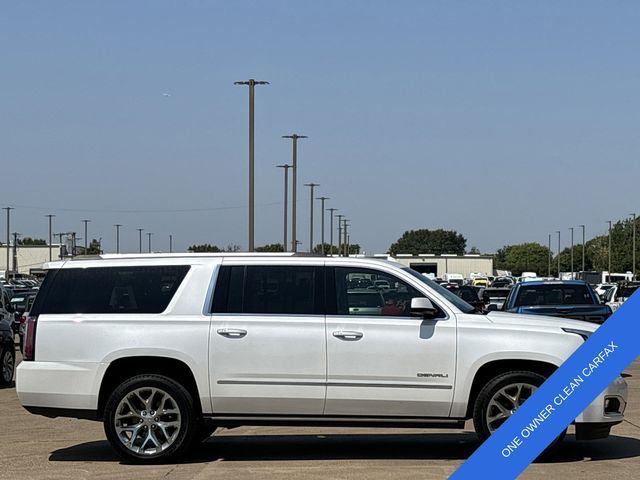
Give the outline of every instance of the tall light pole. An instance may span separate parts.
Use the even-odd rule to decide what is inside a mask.
[[[342,219],[344,216],[343,214],[339,214],[337,215],[336,215],[338,219],[338,241],[337,245],[338,255],[341,256],[342,254]]]
[[[171,233],[169,236],[169,253],[173,253],[173,236]]]
[[[119,254],[120,252],[120,229],[122,226],[122,224],[115,224],[114,226],[116,229],[116,253]]]
[[[14,232],[13,235],[14,239],[13,252],[13,270],[16,274],[18,271],[18,258],[17,254],[18,238],[21,234],[17,232]]]
[[[347,219],[345,218],[343,221],[343,232],[344,242],[343,240],[344,255],[345,257],[349,256],[348,245],[348,228],[349,224]]]
[[[137,230],[139,234],[139,253],[142,253],[142,232],[145,230],[141,228],[137,228]]]
[[[304,186],[310,187],[310,235],[309,240],[310,244],[309,251],[311,254],[313,251],[313,228],[314,224],[313,220],[313,215],[314,211],[313,207],[314,201],[314,188],[320,185],[315,183],[304,184]]]
[[[578,226],[582,228],[582,266],[583,276],[585,271],[586,265],[586,227],[583,223],[583,225]],[[583,277],[583,281],[585,278],[587,277]]]
[[[330,255],[333,255],[333,228],[334,212],[338,210],[339,209],[333,208],[329,208],[330,216]]]
[[[10,270],[10,216],[10,212],[15,208],[11,207],[2,207],[7,212],[6,217],[7,222],[6,223],[6,261],[5,280],[8,280],[8,273]]]
[[[612,221],[607,221],[608,225],[608,278],[607,282],[611,280],[612,256]]]
[[[283,168],[284,172],[284,216],[283,227],[284,231],[283,238],[283,246],[285,253],[288,249],[287,245],[288,241],[288,230],[287,232],[288,224],[288,171],[290,167],[291,169],[293,165],[283,164],[281,165],[277,165],[277,168]]]
[[[574,246],[574,227],[570,227],[569,229],[571,233],[571,249],[570,254],[571,274],[571,279],[574,280],[574,254],[573,250]]]
[[[321,254],[325,256],[325,201],[331,198],[322,196],[317,199],[321,201]]]
[[[551,277],[551,265],[552,257],[551,242],[552,238],[551,240],[552,235],[550,233],[548,236],[548,251],[549,249],[548,258],[548,277]]]
[[[255,239],[254,228],[255,213],[254,190],[254,89],[255,85],[265,85],[269,83],[265,81],[257,81],[253,79],[250,79],[246,81],[238,81],[233,83],[236,85],[249,85],[249,234],[249,251],[253,252],[255,248],[254,239]]]
[[[632,267],[633,279],[636,280],[636,220],[637,216],[636,213],[629,214],[632,218]]]
[[[560,276],[561,268],[560,256],[561,248],[561,232],[559,231],[555,232],[558,234],[558,261],[557,259],[558,267],[558,279],[561,279],[561,274]]]
[[[153,233],[151,232],[149,232],[145,234],[148,236],[148,253],[152,253],[151,240]]]
[[[44,216],[48,218],[48,234],[49,254],[49,261],[52,261],[52,218],[56,216],[52,214],[48,214]]]
[[[294,134],[282,136],[282,138],[287,138],[292,139],[292,230],[292,251],[297,252],[298,241],[297,240],[297,175],[298,171],[297,160],[297,139],[308,138],[307,136],[294,133]]]
[[[87,255],[88,249],[88,240],[87,227],[88,223],[92,220],[85,219],[81,221],[84,223],[84,255]]]

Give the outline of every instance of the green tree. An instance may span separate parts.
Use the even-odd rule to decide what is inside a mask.
[[[18,245],[47,245],[47,244],[46,240],[37,238],[27,237],[25,237],[21,239],[18,239]]]
[[[390,246],[389,251],[390,255],[403,254],[419,254],[429,253],[438,255],[445,254],[464,254],[466,246],[466,241],[465,237],[457,232],[440,229],[435,230],[423,229],[407,231],[394,243]]]
[[[479,249],[477,247],[473,246],[467,253],[469,254],[476,255],[480,255],[481,253]]]
[[[507,270],[518,276],[527,271],[532,271],[541,276],[546,276],[548,271],[549,249],[541,244],[535,243],[526,243],[517,245],[507,245],[497,251],[494,260],[494,265],[496,269]]]
[[[194,253],[217,253],[222,251],[218,246],[210,244],[195,244],[188,247],[188,251]]]
[[[273,244],[268,244],[263,246],[257,247],[256,247],[255,251],[258,252],[284,252],[285,250],[283,245],[279,243],[275,243]]]
[[[100,241],[96,239],[92,239],[87,248],[86,254],[89,255],[99,255],[103,253],[101,247]],[[80,248],[84,249],[84,246]]]

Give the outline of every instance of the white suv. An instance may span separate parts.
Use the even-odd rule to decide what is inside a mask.
[[[465,420],[473,418],[478,436],[486,439],[597,327],[587,322],[496,312],[484,315],[445,289],[415,271],[392,262],[370,259],[313,257],[288,254],[191,254],[187,255],[114,255],[52,263],[26,324],[25,357],[17,372],[17,391],[21,402],[31,413],[102,420],[111,445],[125,458],[141,462],[175,458],[186,452],[193,441],[208,437],[216,427],[248,425],[328,425],[462,428]],[[578,439],[608,437],[611,426],[622,422],[628,387],[619,377],[575,420]],[[381,307],[362,310],[362,289],[371,290],[385,300]]]

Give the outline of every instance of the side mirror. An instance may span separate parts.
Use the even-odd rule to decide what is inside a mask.
[[[416,297],[411,299],[410,309],[412,317],[417,317],[425,319],[435,319],[437,312],[437,310],[429,299],[422,297]]]
[[[498,308],[496,304],[489,304],[487,308],[488,311],[491,312],[498,311]]]

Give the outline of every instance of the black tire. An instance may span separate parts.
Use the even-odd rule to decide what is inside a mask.
[[[13,346],[13,342],[11,342],[11,346],[5,344],[5,347],[0,349],[0,387],[7,387],[12,384],[15,371],[15,349]]]
[[[487,411],[492,398],[502,389],[511,385],[521,383],[539,387],[547,379],[542,375],[534,372],[526,371],[513,371],[498,375],[488,382],[480,391],[474,403],[473,416],[474,428],[479,437],[482,441],[486,440],[491,434],[491,430],[487,422]],[[566,428],[545,450],[541,455],[547,455],[553,451],[561,442],[564,438],[566,433]]]
[[[184,386],[172,379],[161,375],[149,374],[134,376],[120,384],[111,394],[105,406],[104,417],[104,428],[106,436],[114,450],[124,459],[133,463],[162,463],[179,459],[186,453],[196,437],[199,429],[197,414],[193,397]],[[179,412],[180,424],[173,442],[160,452],[148,454],[135,452],[127,447],[117,434],[115,414],[122,400],[138,389],[150,389],[152,388],[159,389],[171,396]]]

